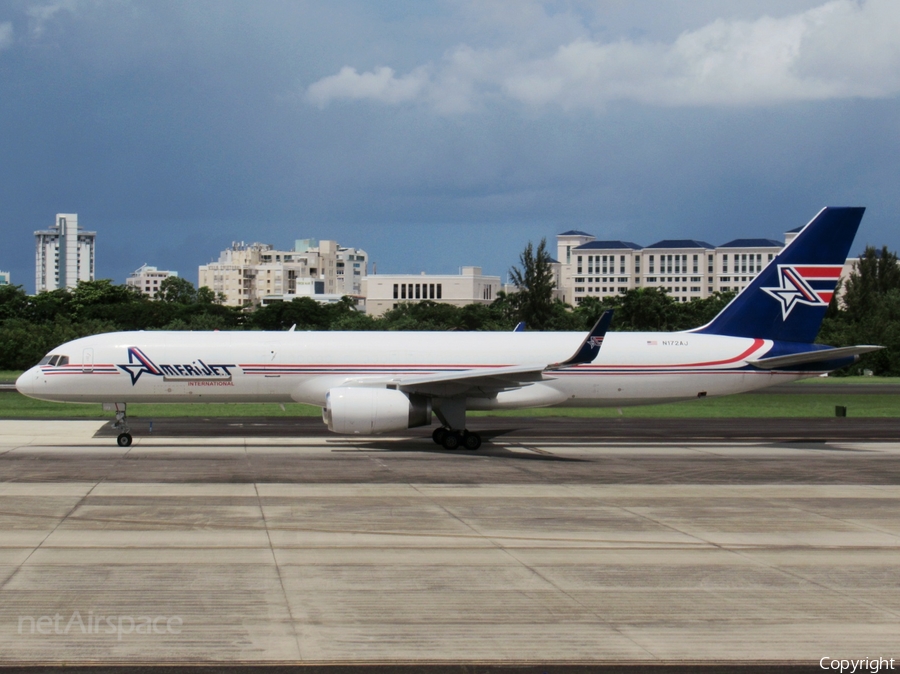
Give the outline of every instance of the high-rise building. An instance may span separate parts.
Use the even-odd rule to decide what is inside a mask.
[[[174,271],[165,271],[159,270],[155,267],[144,264],[130,275],[126,280],[126,286],[132,287],[139,291],[140,293],[152,298],[156,298],[161,282],[167,278],[172,277],[177,277],[178,273]]]
[[[305,239],[297,240],[294,250],[288,251],[275,250],[272,245],[260,243],[247,244],[243,242],[235,243],[220,254],[219,260],[199,267],[199,287],[205,286],[225,296],[225,304],[231,306],[248,306],[305,296],[310,296],[324,301],[349,296],[362,303],[362,282],[367,272],[367,253],[359,249],[339,246],[336,241]]]
[[[7,271],[0,271],[0,286],[4,285],[8,285],[11,283],[10,278],[10,273]]]
[[[60,288],[74,288],[79,281],[90,281],[95,279],[95,246],[96,232],[79,230],[77,214],[56,214],[56,224],[49,229],[35,231],[36,247],[35,270],[35,292],[54,290]]]

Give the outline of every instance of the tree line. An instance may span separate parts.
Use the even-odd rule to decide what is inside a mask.
[[[674,331],[694,328],[709,322],[733,297],[733,293],[716,293],[710,298],[681,303],[659,288],[636,289],[602,300],[588,296],[576,308],[554,299],[553,276],[545,240],[535,247],[529,244],[520,256],[520,265],[510,271],[519,292],[499,295],[491,304],[472,304],[460,307],[428,301],[402,303],[377,318],[358,312],[351,297],[334,304],[320,304],[307,296],[250,309],[226,306],[209,288],[196,288],[187,280],[175,277],[162,281],[157,299],[152,299],[127,286],[101,280],[79,283],[76,288],[54,290],[29,297],[20,286],[0,286],[0,370],[20,370],[30,367],[55,346],[78,337],[112,331],[141,330],[287,330],[296,325],[296,330],[478,330],[511,331],[522,320],[529,330],[588,331],[605,309],[615,309],[612,331]],[[895,253],[868,248],[847,282],[843,305],[832,302],[820,333],[820,342],[838,346],[869,343],[889,346],[884,351],[867,355],[850,373],[868,369],[880,375],[900,375],[900,308],[900,271]]]

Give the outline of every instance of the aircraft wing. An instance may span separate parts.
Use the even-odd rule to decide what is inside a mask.
[[[759,369],[770,370],[799,365],[821,363],[837,360],[879,350],[886,347],[871,345],[855,346],[825,349],[747,361],[751,365]]]
[[[548,378],[547,373],[581,364],[593,362],[597,355],[612,318],[612,310],[605,312],[585,338],[577,351],[567,360],[555,364],[539,363],[498,367],[481,367],[452,372],[441,372],[427,375],[395,376],[383,378],[365,378],[349,381],[344,385],[361,385],[370,386],[378,384],[393,386],[405,392],[444,397],[466,394],[489,395],[502,391],[520,388]]]

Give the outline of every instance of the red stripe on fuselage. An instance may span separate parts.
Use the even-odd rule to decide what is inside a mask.
[[[610,364],[594,365],[587,365],[575,366],[581,369],[590,369],[594,368],[599,369],[629,369],[642,368],[646,369],[655,368],[674,368],[707,367],[730,364],[743,360],[752,353],[760,348],[764,345],[765,340],[761,339],[754,339],[753,343],[750,347],[740,354],[732,358],[716,361],[709,361],[694,363],[673,364],[617,365]]]
[[[429,370],[438,371],[442,368],[463,371],[471,369],[485,369],[488,376],[491,369],[509,367],[509,365],[454,365],[394,364],[362,364],[318,363],[316,364],[262,364],[256,365],[242,364],[238,365],[245,369],[274,370],[301,369],[310,369],[316,374],[327,374],[329,369],[340,370],[340,374],[351,374],[345,370],[355,370],[361,374],[370,374],[374,371],[388,373],[399,370],[426,369],[415,374],[427,374]],[[725,365],[741,361],[764,345],[765,339],[754,339],[752,345],[739,355],[722,360],[675,364],[645,364],[641,365],[629,364],[623,365],[604,364],[576,366],[582,371],[592,369],[619,369],[698,368]]]

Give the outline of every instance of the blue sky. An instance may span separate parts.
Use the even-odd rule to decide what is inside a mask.
[[[97,275],[120,281],[143,263],[175,270],[196,283],[198,265],[214,259],[232,240],[261,241],[288,248],[296,238],[330,238],[366,249],[380,272],[451,272],[473,263],[504,277],[526,243],[573,228],[647,244],[666,238],[698,238],[717,244],[742,236],[781,237],[784,231],[805,223],[824,205],[867,205],[856,249],[868,243],[900,248],[900,103],[900,4],[893,0],[671,0],[407,2],[278,2],[78,0],[47,1],[0,0],[0,266],[31,292],[34,276],[32,231],[51,225],[56,212],[78,212],[81,226],[98,232]]]

